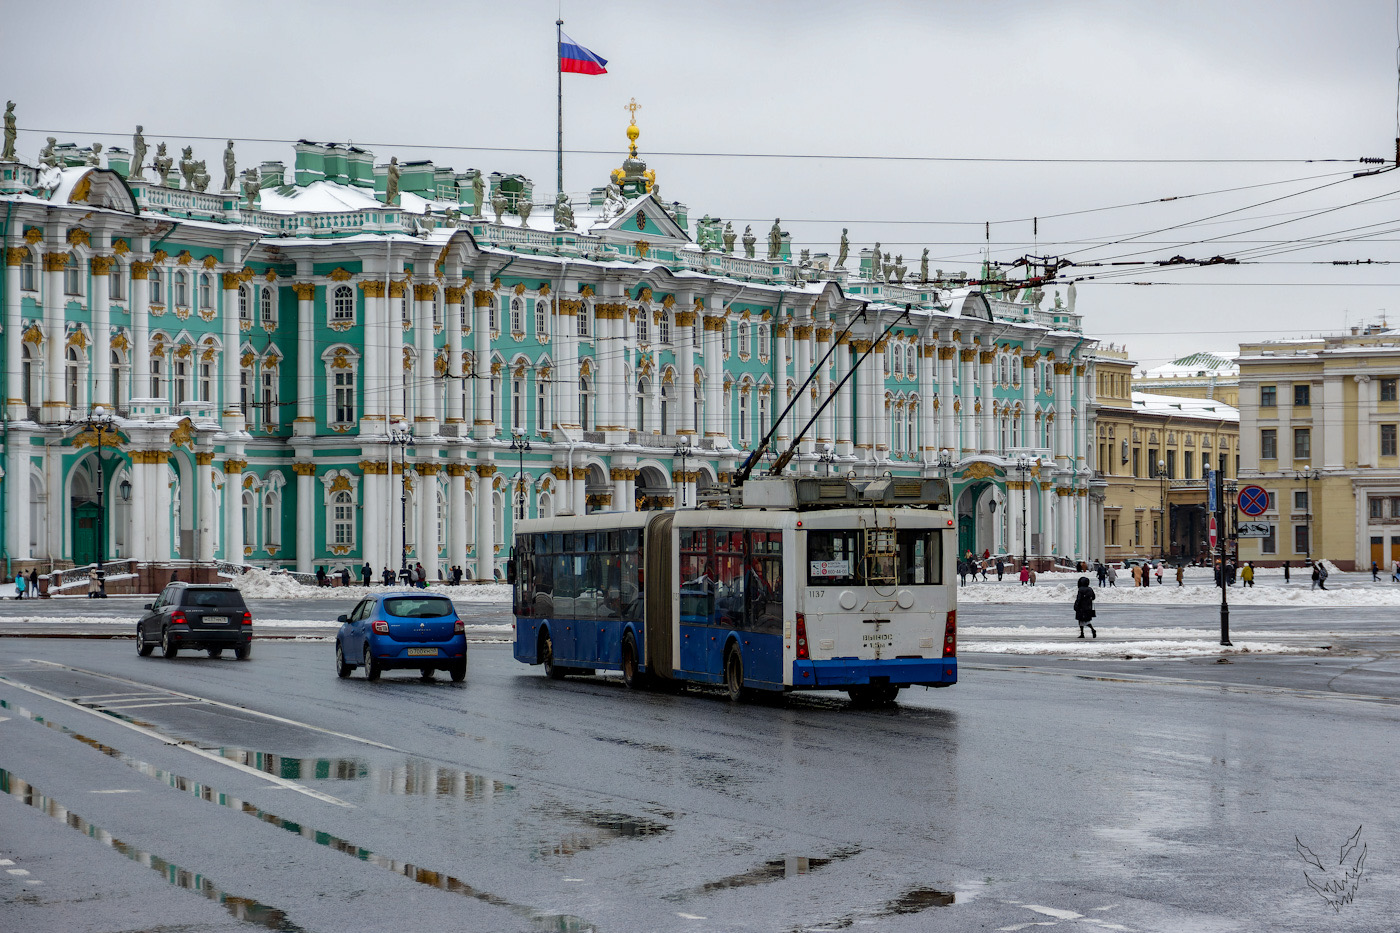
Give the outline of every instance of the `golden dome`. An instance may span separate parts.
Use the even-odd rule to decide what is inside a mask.
[[[626,134],[630,141],[635,142],[639,136],[640,130],[638,126],[634,124],[632,124],[627,127]]]

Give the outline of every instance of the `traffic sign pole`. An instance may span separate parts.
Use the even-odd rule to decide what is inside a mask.
[[[1223,471],[1215,470],[1212,475],[1214,482],[1211,488],[1211,503],[1214,507],[1214,520],[1219,550],[1219,583],[1221,591],[1220,619],[1221,625],[1221,636],[1220,645],[1225,646],[1232,646],[1229,634],[1229,612],[1227,592],[1226,549],[1226,537],[1224,533],[1224,506]]]

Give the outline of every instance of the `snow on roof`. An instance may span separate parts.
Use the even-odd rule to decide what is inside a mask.
[[[1239,422],[1239,410],[1216,400],[1147,393],[1135,391],[1132,394],[1132,403],[1134,410],[1150,414],[1183,416],[1211,420]]]
[[[261,191],[259,209],[266,212],[275,213],[323,212],[332,213],[369,209],[384,206],[375,198],[373,190],[354,187],[326,181],[316,181],[304,187],[287,186],[266,188]]]
[[[1239,354],[1238,350],[1224,350],[1193,353],[1147,371],[1146,378],[1166,379],[1177,378],[1197,378],[1209,376],[1232,376],[1237,377],[1239,373],[1238,360]]]

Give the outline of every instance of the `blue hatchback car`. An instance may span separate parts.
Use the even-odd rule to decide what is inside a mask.
[[[346,678],[357,667],[364,667],[368,680],[377,680],[384,670],[417,669],[428,679],[437,670],[447,670],[453,682],[461,682],[466,676],[467,652],[464,625],[450,599],[416,590],[378,594],[363,599],[350,614],[339,616],[340,627],[336,639],[336,669],[339,677]]]

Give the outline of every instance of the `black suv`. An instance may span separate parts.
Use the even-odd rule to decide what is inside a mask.
[[[204,649],[212,659],[219,657],[225,647],[232,648],[237,659],[246,660],[251,656],[252,618],[240,591],[231,586],[205,585],[173,582],[164,589],[155,603],[146,605],[137,630],[137,647],[139,656],[149,656],[158,643],[165,658],[175,658],[181,648]]]

